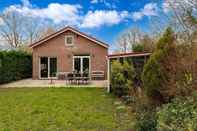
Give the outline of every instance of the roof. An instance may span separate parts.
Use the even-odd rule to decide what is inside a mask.
[[[109,60],[110,59],[113,58],[117,58],[128,57],[141,56],[148,56],[152,54],[153,53],[147,52],[131,52],[129,53],[117,53],[108,55]]]
[[[69,26],[68,26],[64,28],[48,36],[47,36],[44,38],[28,46],[32,48],[33,48],[45,42],[46,41],[47,41],[67,31],[71,31],[85,38],[98,44],[106,48],[110,47],[108,46],[109,45],[99,40],[97,40],[97,39],[82,32],[81,32],[74,28]]]

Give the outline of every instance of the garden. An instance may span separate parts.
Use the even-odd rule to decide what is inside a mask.
[[[113,61],[111,67],[111,93],[119,98],[131,107],[131,111],[135,119],[134,124],[134,129],[138,131],[196,131],[197,129],[197,85],[197,65],[196,61],[197,56],[194,44],[177,44],[178,42],[172,29],[169,27],[158,40],[155,45],[153,52],[140,73],[136,71],[136,69],[132,63],[126,59],[122,61],[116,60]],[[140,84],[136,84],[136,79],[142,83]],[[138,47],[143,46],[139,44]]]

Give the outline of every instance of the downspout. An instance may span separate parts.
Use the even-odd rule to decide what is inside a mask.
[[[107,92],[110,93],[110,59],[111,58],[107,57]]]

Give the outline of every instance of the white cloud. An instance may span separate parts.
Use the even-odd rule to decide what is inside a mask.
[[[96,4],[100,1],[96,0],[91,0],[90,3],[95,4]]]
[[[106,6],[108,8],[115,9],[116,7],[115,2],[114,4],[115,0],[114,1],[110,1],[110,2],[106,0],[91,0],[90,3],[93,4],[102,4]]]
[[[28,0],[21,0],[21,1],[23,5],[23,6],[30,7],[31,5],[30,1]]]
[[[35,17],[39,18],[52,20],[53,22],[57,24],[61,22],[63,22],[77,24],[76,22],[79,20],[79,9],[81,9],[81,6],[79,5],[61,4],[57,3],[50,3],[47,8],[34,8],[26,6],[24,6],[25,4],[23,6],[17,5],[13,5],[5,9],[7,10],[4,11],[15,11],[23,15],[28,16]]]
[[[109,26],[113,25],[118,24],[128,18],[129,14],[127,11],[105,10],[101,10],[89,11],[86,13],[84,13],[81,6],[77,4],[78,5],[64,4],[55,3],[51,3],[45,8],[39,8],[35,6],[31,6],[33,5],[27,0],[22,0],[23,5],[12,5],[6,8],[4,11],[5,12],[13,11],[25,16],[28,16],[33,18],[51,22],[51,21],[56,24],[61,24],[63,23],[69,25],[76,26],[82,28],[90,28],[99,27],[105,25]]]
[[[4,22],[2,18],[0,18],[0,26],[5,24],[4,23]]]
[[[95,10],[97,11],[92,12],[94,11],[89,11],[85,16],[82,22],[81,27],[86,28],[90,28],[99,27],[103,25],[114,25],[119,23],[125,19],[128,15],[128,12],[126,11],[118,12],[114,10],[113,11],[99,10]]]
[[[143,13],[139,12],[134,12],[132,16],[133,20],[136,21],[142,19],[143,15],[144,17]]]
[[[132,15],[132,19],[135,21],[140,20],[145,16],[151,17],[152,16],[156,16],[157,14],[157,12],[158,8],[156,3],[149,3],[145,5],[144,8],[143,8],[139,11],[138,12],[134,12]]]

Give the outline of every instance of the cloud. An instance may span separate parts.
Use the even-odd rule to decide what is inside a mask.
[[[108,26],[118,24],[122,21],[128,16],[128,12],[126,11],[118,12],[114,10],[113,11],[101,10],[95,10],[97,11],[92,12],[94,11],[89,11],[85,16],[82,22],[81,27],[86,28],[90,28],[99,27],[103,25],[110,25]]]
[[[115,9],[116,7],[115,2],[114,4],[115,0],[109,2],[106,0],[91,0],[90,3],[93,4],[103,4],[108,8]]]
[[[14,5],[10,6],[4,10],[7,11],[14,11],[20,13],[21,15],[34,17],[38,18],[51,20],[55,23],[57,24],[63,22],[77,24],[76,22],[80,19],[79,16],[79,11],[81,8],[81,6],[79,5],[61,4],[57,3],[53,3],[49,4],[47,8],[33,8],[25,5],[29,3],[23,3],[23,6],[19,5]],[[22,1],[26,1],[26,2],[28,1],[24,0]]]
[[[29,0],[21,0],[21,1],[23,5],[23,6],[30,7],[32,6]]]
[[[100,1],[96,0],[91,0],[90,3],[95,4],[96,4]]]
[[[5,24],[4,23],[4,22],[2,18],[0,18],[0,26]]]
[[[157,12],[158,8],[156,3],[149,3],[145,5],[144,8],[140,9],[140,11],[134,12],[132,15],[132,19],[135,21],[140,20],[145,16],[151,17],[152,16],[156,16],[157,14]]]
[[[84,13],[82,9],[81,5],[76,4],[76,5],[67,4],[51,3],[45,8],[39,8],[35,6],[31,6],[33,5],[27,0],[22,0],[22,5],[12,5],[6,8],[4,11],[5,12],[13,11],[18,13],[21,15],[30,17],[48,22],[48,21],[57,24],[61,24],[63,23],[67,25],[76,26],[80,28],[98,28],[104,25],[110,26],[118,24],[128,18],[129,14],[127,11],[105,10],[86,11],[88,13]]]

